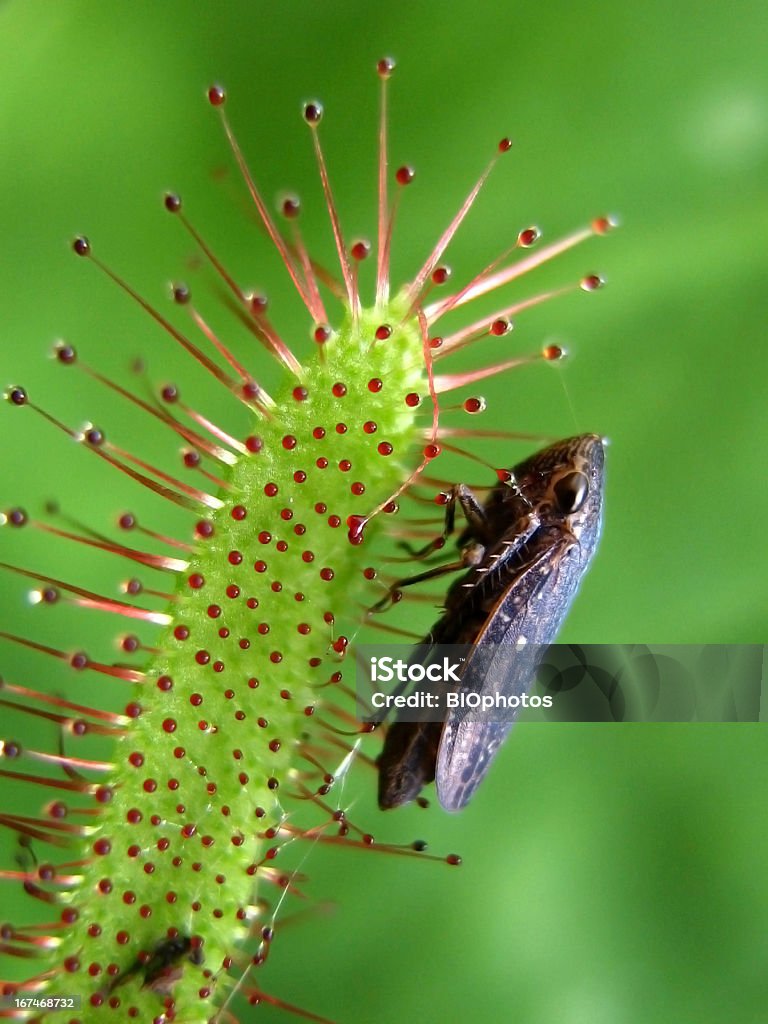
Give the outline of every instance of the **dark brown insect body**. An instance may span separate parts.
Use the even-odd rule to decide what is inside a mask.
[[[194,965],[200,965],[203,961],[202,950],[195,940],[184,934],[166,937],[157,945],[149,956],[143,956],[116,978],[109,988],[110,992],[133,976],[143,974],[142,988],[149,988],[161,995],[170,993],[182,974],[184,958]]]

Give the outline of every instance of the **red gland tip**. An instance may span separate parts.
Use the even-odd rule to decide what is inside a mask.
[[[287,219],[295,219],[299,216],[301,209],[301,202],[299,197],[295,194],[287,194],[280,199],[279,204],[280,213]]]
[[[369,255],[371,251],[371,242],[365,239],[361,239],[352,244],[350,251],[352,257],[356,262],[360,262],[366,259]]]
[[[303,115],[305,120],[310,126],[314,127],[321,121],[324,111],[321,103],[317,101],[313,101],[305,104],[303,110]]]
[[[592,230],[599,235],[603,235],[619,226],[618,218],[608,215],[604,215],[594,219],[591,224]]]
[[[540,228],[532,226],[520,231],[518,237],[518,245],[523,248],[528,248],[535,244],[541,236]]]
[[[221,85],[215,84],[210,86],[207,92],[207,96],[210,104],[215,107],[222,106],[226,100],[226,90]]]
[[[181,198],[177,193],[167,192],[164,197],[164,205],[167,211],[173,213],[178,213],[182,207],[182,202]]]
[[[376,67],[377,73],[382,80],[388,79],[392,74],[396,66],[396,63],[394,59],[390,57],[384,57],[379,60]]]
[[[567,351],[562,347],[554,344],[545,346],[542,350],[542,355],[545,360],[550,361],[557,361],[566,357]]]
[[[80,235],[75,238],[72,244],[72,248],[77,255],[85,257],[90,255],[90,243],[87,237],[83,235]]]
[[[485,398],[481,396],[467,398],[463,403],[463,407],[464,411],[470,414],[475,414],[483,412],[487,408],[487,404]]]
[[[504,153],[508,151],[512,148],[513,144],[512,140],[508,137],[504,137],[499,141],[497,149],[499,153]]]
[[[28,394],[25,388],[18,386],[13,386],[6,391],[5,396],[6,400],[17,406],[21,406],[27,404],[28,400]]]
[[[58,361],[65,365],[69,365],[75,363],[77,358],[77,353],[75,348],[71,345],[62,341],[58,341],[54,347],[53,354]]]
[[[397,169],[395,176],[396,182],[401,186],[406,186],[412,183],[415,177],[415,170],[412,166],[404,165]]]
[[[88,425],[83,431],[80,436],[81,441],[93,447],[100,447],[105,443],[106,439],[104,432],[95,425]]]
[[[605,283],[603,279],[597,274],[589,274],[582,278],[580,282],[580,288],[585,291],[590,292],[600,289]]]
[[[351,515],[347,517],[346,524],[349,528],[348,533],[348,539],[351,544],[358,545],[363,542],[363,532],[368,521],[367,517],[360,515]]]
[[[4,513],[0,512],[0,525],[8,525],[14,527],[22,527],[26,525],[28,521],[28,517],[26,512],[23,508],[17,507],[11,509]]]
[[[187,285],[183,283],[179,283],[172,286],[172,296],[173,300],[176,304],[183,305],[188,304],[191,299],[191,293]]]

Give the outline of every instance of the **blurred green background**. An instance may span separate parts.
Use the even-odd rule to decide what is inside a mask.
[[[161,208],[164,188],[179,189],[193,218],[240,279],[268,290],[281,328],[304,338],[307,329],[268,245],[246,218],[217,120],[202,97],[211,80],[228,85],[230,114],[266,195],[295,186],[305,199],[304,232],[328,263],[333,251],[299,102],[317,95],[327,107],[322,135],[347,235],[374,234],[376,87],[373,64],[384,53],[399,60],[391,91],[392,164],[413,162],[419,174],[403,205],[392,264],[396,281],[413,274],[504,133],[516,139],[447,255],[457,281],[478,270],[530,222],[552,239],[605,211],[620,215],[622,231],[590,243],[525,282],[519,296],[597,269],[610,284],[595,296],[577,292],[520,317],[509,345],[527,353],[550,341],[566,343],[574,358],[556,366],[538,364],[481,388],[491,406],[480,426],[559,436],[590,429],[610,437],[606,528],[601,549],[562,639],[595,642],[761,642],[765,640],[765,335],[768,262],[768,16],[763,5],[638,4],[366,3],[114,3],[25,0],[0,6],[0,310],[0,385],[22,382],[62,420],[103,422],[112,437],[162,457],[169,445],[120,403],[45,358],[55,337],[66,337],[93,366],[120,375],[136,355],[146,356],[153,379],[180,376],[189,395],[217,415],[204,381],[193,381],[157,330],[96,272],[67,252],[71,236],[85,230],[99,253],[160,305],[169,279],[194,273],[187,239]],[[768,1020],[768,884],[765,815],[768,769],[764,726],[548,726],[520,725],[473,804],[458,817],[411,808],[384,817],[375,809],[373,773],[354,774],[354,818],[381,838],[405,842],[424,835],[435,852],[461,851],[462,869],[354,851],[311,851],[308,895],[335,908],[282,932],[259,982],[270,991],[340,1022],[508,1020],[537,1024],[644,1024],[648,1021],[759,1024]],[[2,408],[0,507],[20,503],[37,512],[48,497],[97,524],[138,501],[133,489],[24,410]],[[109,654],[102,619],[26,607],[23,582],[8,576],[0,588],[0,627],[68,646],[77,635],[92,653]],[[115,568],[37,536],[5,534],[0,557],[91,586],[113,587]],[[58,684],[55,667],[3,644],[3,672],[15,682]],[[483,451],[493,464],[510,465],[528,449],[505,441]],[[15,917],[16,890],[4,890],[2,915]],[[492,361],[489,349],[465,354],[466,366]]]

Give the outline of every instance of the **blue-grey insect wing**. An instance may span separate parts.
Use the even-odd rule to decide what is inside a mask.
[[[492,559],[488,571],[507,572],[506,583],[475,641],[473,650],[465,665],[457,695],[463,701],[447,715],[438,750],[435,780],[439,802],[449,812],[464,808],[483,779],[522,708],[509,698],[521,698],[531,687],[546,647],[555,640],[593,555],[601,529],[604,460],[602,442],[596,435],[586,435],[556,444],[522,465],[521,477],[538,481],[537,502],[542,523],[511,564],[505,563],[502,549],[495,564]],[[469,706],[468,695],[506,700],[507,707],[486,708]]]
[[[539,644],[515,645],[485,642],[475,646],[465,666],[457,698],[461,700],[460,706],[448,714],[441,737],[436,766],[436,785],[439,802],[446,811],[459,811],[466,805],[484,778],[522,708],[522,699],[531,687],[543,650]],[[483,699],[494,702],[492,706],[482,707]]]

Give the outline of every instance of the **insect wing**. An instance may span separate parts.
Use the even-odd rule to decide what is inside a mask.
[[[556,625],[546,619],[546,586],[556,582],[558,559],[563,560],[563,543],[555,549],[547,549],[529,566],[518,575],[510,588],[500,597],[465,664],[458,695],[461,699],[475,693],[480,698],[499,695],[505,698],[521,697],[530,690],[542,653],[540,645],[551,642],[553,635],[547,639],[544,625],[554,634],[565,614],[565,609]],[[458,811],[465,806],[485,776],[519,713],[519,708],[484,711],[461,705],[448,713],[440,741],[436,770],[436,786],[439,801],[445,810]]]
[[[491,612],[462,673],[461,694],[475,693],[483,697],[522,698],[531,688],[546,648],[553,642],[567,614],[591,555],[590,547],[574,544],[571,538],[562,535],[543,548],[517,576]],[[465,806],[483,779],[516,719],[522,704],[485,711],[459,707],[450,711],[441,737],[436,768],[436,784],[439,801],[445,810],[458,811]]]

